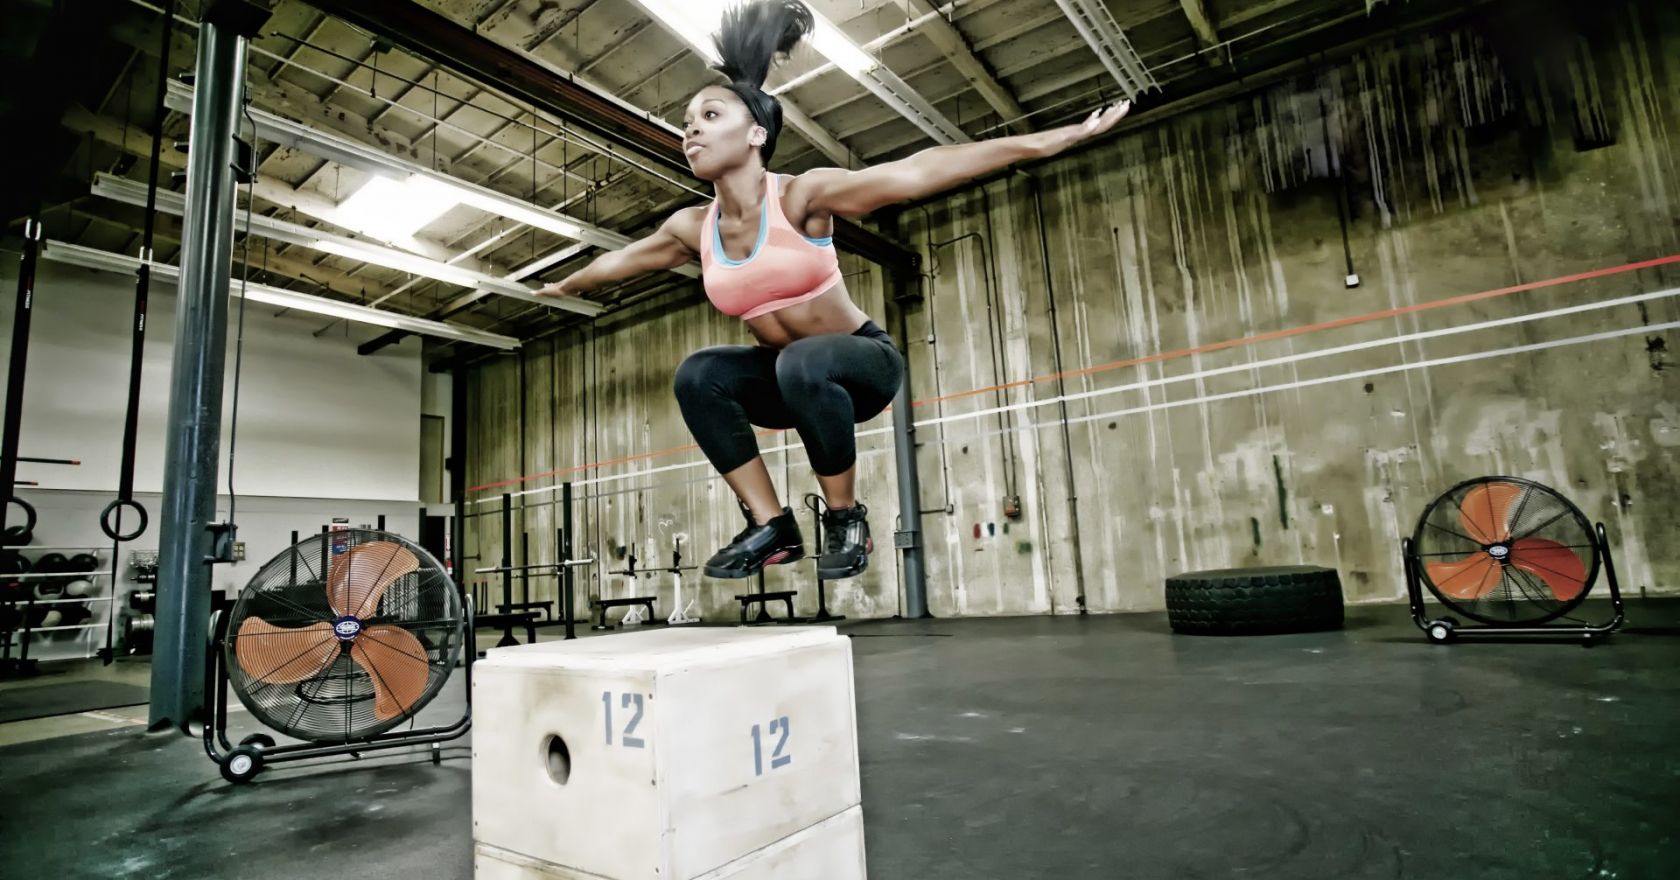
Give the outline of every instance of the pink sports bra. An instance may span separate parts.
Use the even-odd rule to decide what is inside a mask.
[[[711,302],[724,314],[750,319],[816,298],[843,279],[831,237],[816,239],[806,237],[790,223],[783,212],[779,195],[780,175],[769,174],[767,180],[757,239],[752,252],[743,260],[732,260],[725,253],[717,224],[718,204],[715,200],[704,216],[700,253],[704,287]]]

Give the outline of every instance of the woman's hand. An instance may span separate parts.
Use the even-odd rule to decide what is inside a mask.
[[[577,292],[568,285],[572,276],[568,277],[547,285],[535,291],[533,295],[545,297],[557,297],[578,296]]]
[[[1128,114],[1131,107],[1131,101],[1124,100],[1116,104],[1093,111],[1082,123],[1053,129],[1045,133],[1051,140],[1045,155],[1050,156],[1064,151],[1083,141],[1096,137],[1110,130]]]

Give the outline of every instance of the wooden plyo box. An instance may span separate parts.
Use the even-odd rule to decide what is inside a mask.
[[[865,877],[850,641],[828,626],[773,629],[673,628],[496,649],[473,667],[473,816],[478,878],[588,878],[592,880],[708,880],[712,878],[805,877],[844,880]]]
[[[866,880],[863,824],[861,807],[854,808],[699,877],[693,880]],[[475,880],[602,880],[601,875],[582,873],[479,843],[475,849]]]

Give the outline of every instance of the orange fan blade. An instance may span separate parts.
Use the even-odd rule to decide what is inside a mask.
[[[1469,536],[1485,545],[1509,540],[1510,536],[1509,514],[1511,505],[1521,496],[1524,487],[1511,483],[1494,482],[1479,484],[1469,491],[1460,505],[1461,522]]]
[[[1495,589],[1501,581],[1502,573],[1500,564],[1491,557],[1484,554],[1478,554],[1456,562],[1430,562],[1425,565],[1430,581],[1442,592],[1454,598],[1468,600],[1480,598]]]
[[[321,622],[294,629],[276,627],[259,618],[249,617],[242,622],[235,638],[235,653],[241,668],[246,674],[262,682],[282,684],[306,680],[327,669],[336,659],[341,651],[332,623]]]
[[[1559,600],[1568,601],[1580,595],[1586,587],[1586,567],[1577,554],[1568,548],[1553,541],[1542,539],[1522,539],[1513,544],[1511,550],[1511,564],[1540,578]]]
[[[351,655],[369,674],[375,689],[375,717],[386,720],[406,713],[424,695],[429,679],[430,667],[425,648],[413,634],[399,627],[382,625],[365,628],[352,644]]]
[[[419,562],[413,553],[398,543],[386,541],[374,541],[353,546],[342,554],[331,557],[328,584],[329,600],[336,613],[361,619],[374,616],[386,587],[399,578],[419,569]]]

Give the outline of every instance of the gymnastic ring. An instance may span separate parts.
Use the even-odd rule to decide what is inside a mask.
[[[102,512],[100,518],[101,530],[112,540],[122,542],[132,541],[145,532],[149,521],[148,515],[145,508],[134,499],[119,499],[110,503]],[[132,508],[139,518],[139,524],[133,531],[127,534],[119,534],[111,521],[111,514],[126,507]]]
[[[26,501],[15,496],[8,497],[7,503],[17,505],[24,511],[26,521],[21,525],[13,525],[6,528],[3,537],[0,542],[7,546],[19,546],[28,545],[33,539],[33,529],[39,520],[36,509]]]

